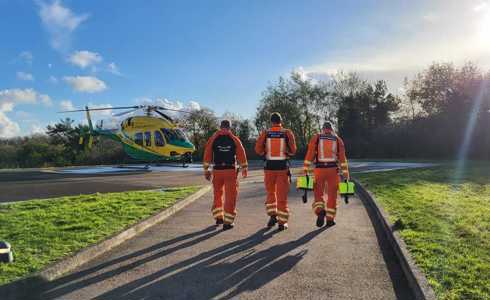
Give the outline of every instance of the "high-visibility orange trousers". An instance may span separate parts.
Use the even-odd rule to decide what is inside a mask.
[[[212,180],[214,192],[214,200],[212,208],[212,212],[214,219],[223,219],[225,224],[232,224],[236,216],[236,204],[238,192],[238,183],[236,169],[226,169],[224,170],[213,170],[213,178]],[[224,204],[223,201],[223,192],[224,194]]]
[[[339,179],[338,169],[334,167],[332,168],[315,168],[314,171],[315,180],[314,191],[315,200],[313,204],[313,210],[317,216],[322,210],[326,210],[326,214],[327,220],[334,220],[336,215],[337,203],[337,199]],[[325,207],[325,201],[326,203],[326,209]]]
[[[288,174],[288,170],[265,170],[264,180],[267,193],[266,206],[267,215],[272,216],[276,215],[278,220],[278,224],[284,224],[288,222],[289,216],[288,199],[288,195],[290,184]]]

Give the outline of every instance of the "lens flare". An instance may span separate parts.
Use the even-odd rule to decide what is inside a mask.
[[[471,111],[464,134],[463,141],[458,152],[456,168],[453,183],[457,184],[461,183],[463,174],[472,140],[474,131],[478,118],[484,97],[487,91],[487,80],[482,80],[479,90],[472,107]]]

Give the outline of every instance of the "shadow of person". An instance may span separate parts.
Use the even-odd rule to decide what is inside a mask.
[[[262,267],[255,271],[228,294],[218,299],[232,299],[238,296],[242,293],[246,291],[250,291],[257,290],[265,285],[269,282],[283,274],[288,272],[307,254],[308,250],[303,250],[293,255],[289,255],[276,260],[269,264],[264,267]]]
[[[207,228],[158,243],[146,248],[102,263],[90,268],[74,273],[72,273],[55,280],[43,283],[38,289],[39,299],[53,299],[90,285],[97,282],[102,281],[122,273],[146,263],[185,248],[191,247],[212,237],[220,233],[216,226],[209,226]],[[124,265],[124,263],[138,257],[151,253],[156,252],[148,256]],[[115,269],[110,269],[117,264],[123,264]],[[97,275],[90,277],[90,274],[98,273]],[[171,247],[177,243],[178,245]],[[103,269],[109,269],[106,271]]]
[[[279,276],[289,271],[303,258],[307,251],[303,250],[295,254],[287,254],[307,243],[327,228],[323,227],[307,234],[298,239],[281,244],[256,252],[254,247],[271,237],[275,232],[267,232],[266,228],[245,239],[227,244],[215,249],[168,267],[152,274],[121,286],[105,293],[95,298],[100,300],[115,299],[129,300],[136,299],[230,299],[239,295],[245,291],[258,289]]]

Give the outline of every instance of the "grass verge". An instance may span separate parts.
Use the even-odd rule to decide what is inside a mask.
[[[427,169],[415,169],[378,173],[360,174],[356,176],[375,196],[377,200],[389,215],[390,221],[400,224],[399,232],[416,262],[426,275],[439,299],[490,299],[490,163],[474,163],[467,166],[463,172],[459,181],[455,180],[455,169],[451,165]]]
[[[16,280],[41,269],[51,263],[99,241],[171,205],[198,190],[200,187],[183,187],[160,191],[141,191],[73,196],[13,203],[6,205],[0,205],[0,240],[5,240],[11,243],[15,258],[15,262],[11,264],[0,264],[0,285]]]

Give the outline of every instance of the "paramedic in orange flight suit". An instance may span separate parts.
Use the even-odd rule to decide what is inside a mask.
[[[313,204],[313,209],[317,217],[316,225],[320,227],[324,226],[325,216],[327,220],[327,226],[331,226],[335,225],[336,207],[339,179],[339,169],[344,179],[349,179],[349,173],[343,140],[334,132],[331,122],[325,122],[321,133],[314,135],[309,142],[307,153],[304,162],[304,171],[306,175],[313,162],[315,163],[314,175],[315,181],[314,190],[315,200]],[[326,208],[325,207],[325,191],[327,191],[328,198]]]
[[[211,173],[209,170],[210,165],[213,164],[212,178],[212,182],[214,190],[214,202],[212,208],[212,213],[217,225],[223,224],[223,230],[233,229],[234,225],[234,221],[236,214],[236,204],[238,193],[238,186],[236,162],[238,159],[242,172],[242,177],[246,178],[248,174],[248,166],[245,151],[240,140],[230,131],[231,123],[228,119],[221,122],[221,129],[214,134],[208,141],[205,148],[203,165],[205,178],[211,180]],[[223,187],[225,196],[224,207],[223,206]]]
[[[289,217],[289,212],[287,200],[290,184],[288,158],[295,155],[296,149],[295,137],[291,131],[282,127],[282,119],[280,113],[272,113],[271,118],[272,128],[262,132],[257,140],[255,148],[256,153],[261,156],[265,156],[264,180],[267,193],[266,208],[267,213],[270,217],[267,227],[272,227],[279,222],[279,230],[287,229],[287,224]]]

